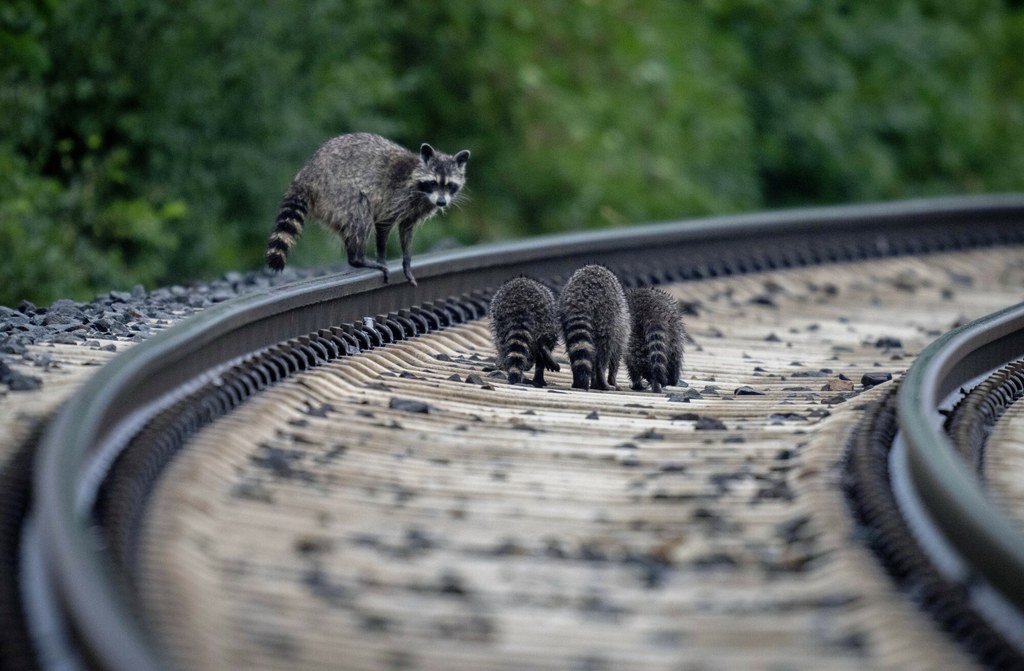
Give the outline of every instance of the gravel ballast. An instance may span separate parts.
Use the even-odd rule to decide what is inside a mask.
[[[230,272],[210,282],[164,287],[149,291],[139,284],[129,291],[113,291],[99,295],[89,303],[60,298],[44,308],[23,300],[16,307],[0,306],[0,383],[11,392],[35,391],[42,385],[42,379],[26,371],[26,367],[47,369],[53,364],[52,357],[35,345],[77,345],[100,351],[117,352],[127,344],[142,341],[159,331],[216,303],[303,278],[335,272],[337,268],[299,269],[286,268],[282,273],[272,273],[264,270],[246,273]]]

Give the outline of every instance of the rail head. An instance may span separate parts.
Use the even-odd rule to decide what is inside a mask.
[[[402,282],[383,286],[378,272],[342,273],[282,286],[264,293],[240,297],[207,310],[123,353],[101,369],[67,402],[43,438],[35,472],[35,511],[54,583],[88,649],[103,668],[140,670],[161,668],[161,657],[105,561],[105,551],[93,530],[90,507],[100,478],[126,425],[182,387],[252,351],[330,326],[496,285],[513,273],[528,272],[543,276],[563,276],[585,261],[599,261],[624,267],[658,268],[726,264],[741,258],[756,264],[775,250],[799,263],[817,263],[839,258],[906,253],[929,248],[916,229],[923,226],[952,245],[992,233],[994,241],[1007,231],[1021,242],[1020,223],[1024,218],[1024,195],[1004,195],[792,210],[688,221],[535,239],[516,243],[478,247],[425,257],[417,265],[418,287]],[[823,258],[801,256],[814,243],[832,250]]]
[[[1024,613],[1024,533],[985,493],[981,483],[958,453],[943,427],[939,407],[948,395],[978,376],[989,372],[1008,362],[1024,357],[1024,302],[962,326],[942,336],[922,351],[909,370],[901,385],[898,398],[899,431],[906,446],[911,483],[934,524],[962,557],[1020,611]]]

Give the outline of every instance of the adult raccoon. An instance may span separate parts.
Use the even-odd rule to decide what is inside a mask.
[[[375,268],[382,271],[387,283],[388,271],[385,263],[387,238],[391,229],[398,225],[403,261],[403,273],[412,284],[417,284],[411,272],[410,246],[416,225],[456,202],[465,182],[465,169],[471,153],[464,149],[453,156],[436,151],[428,144],[423,144],[416,154],[380,136],[365,132],[334,137],[322,145],[296,175],[284,196],[266,251],[266,262],[271,269],[279,271],[284,267],[288,252],[301,234],[307,214],[313,215],[325,228],[341,236],[350,266]],[[376,231],[377,261],[366,260],[365,249],[371,229]]]

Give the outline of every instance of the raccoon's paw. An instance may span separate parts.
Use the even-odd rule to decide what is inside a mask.
[[[539,355],[537,358],[538,362],[538,366],[542,365],[547,370],[551,372],[556,372],[560,371],[560,366],[553,358],[549,349],[545,347],[542,347]]]
[[[411,263],[407,260],[403,260],[403,273],[406,278],[412,286],[417,286],[418,284],[412,273],[411,268]]]

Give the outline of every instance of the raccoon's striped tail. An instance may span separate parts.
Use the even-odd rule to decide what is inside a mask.
[[[504,354],[503,363],[510,384],[517,384],[522,382],[524,378],[524,372],[529,366],[530,345],[531,335],[525,328],[512,328],[505,336],[503,344]]]
[[[663,329],[658,327],[648,327],[645,332],[644,353],[649,369],[649,378],[652,392],[657,393],[662,392],[662,387],[668,384],[668,350],[667,335]]]
[[[592,336],[592,327],[590,321],[583,317],[569,317],[563,325],[565,344],[573,377],[573,388],[589,390],[594,373],[595,354],[596,350]]]
[[[281,271],[285,265],[288,252],[301,235],[308,208],[308,201],[302,194],[294,189],[290,189],[283,198],[274,228],[268,241],[266,253],[266,262],[268,267],[275,271]]]

